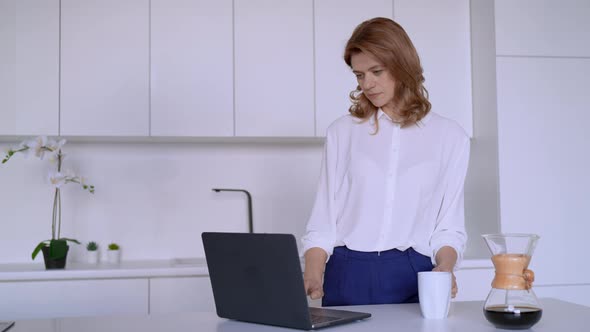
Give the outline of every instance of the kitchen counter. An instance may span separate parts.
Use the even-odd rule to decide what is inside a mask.
[[[214,312],[195,312],[155,315],[116,316],[18,321],[10,332],[64,332],[135,331],[149,332],[154,331],[186,332],[191,331],[216,332],[293,331],[296,330],[234,321],[218,318]],[[435,332],[466,331],[474,332],[499,331],[487,322],[482,312],[483,302],[476,301],[472,302],[453,302],[449,318],[441,320],[427,320],[422,317],[418,304],[377,305],[342,307],[349,310],[362,311],[371,313],[372,317],[366,320],[333,327],[325,330],[348,332],[362,331],[387,332],[397,331],[412,332]],[[587,331],[590,323],[590,308],[555,299],[540,299],[544,310],[542,320],[531,329],[537,332],[566,331],[570,332]]]
[[[19,281],[60,280],[91,279],[124,278],[162,277],[173,276],[208,276],[208,270],[206,264],[205,258],[185,258],[181,259],[124,261],[119,264],[109,264],[105,263],[95,264],[91,264],[76,262],[68,263],[65,270],[46,270],[43,264],[0,264],[0,282]]]
[[[117,265],[104,263],[96,264],[90,264],[78,262],[68,262],[65,270],[46,270],[43,263],[0,264],[0,282],[23,281],[60,280],[91,279],[124,278],[168,277],[183,276],[208,276],[208,271],[205,258],[176,258],[178,259],[158,260],[146,260],[124,261]],[[492,264],[490,260],[465,260],[460,269],[492,268]],[[304,263],[302,260],[302,271],[304,267]]]

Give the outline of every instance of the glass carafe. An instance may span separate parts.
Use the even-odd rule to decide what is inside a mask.
[[[492,260],[495,270],[495,276],[492,282],[492,287],[484,305],[484,314],[487,320],[498,328],[507,329],[528,329],[538,322],[542,315],[542,309],[536,296],[532,289],[532,283],[534,279],[534,273],[528,267],[539,236],[532,234],[487,234],[483,237],[492,254]]]

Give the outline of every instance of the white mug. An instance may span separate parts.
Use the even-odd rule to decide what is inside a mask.
[[[448,315],[451,301],[452,273],[450,272],[430,271],[418,272],[418,287],[420,307],[424,318],[431,319],[439,319],[446,318]]]

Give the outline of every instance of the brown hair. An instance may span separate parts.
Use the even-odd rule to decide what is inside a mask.
[[[363,22],[356,27],[346,45],[344,55],[344,60],[351,69],[351,56],[361,52],[373,56],[384,65],[396,82],[393,104],[398,108],[402,127],[412,125],[421,120],[431,110],[431,105],[428,99],[428,92],[423,85],[424,81],[423,71],[417,51],[404,29],[397,23],[390,19],[378,17]],[[352,104],[349,111],[355,117],[366,120],[373,116],[378,130],[377,109],[362,92],[361,87],[357,86],[355,90],[350,93]]]

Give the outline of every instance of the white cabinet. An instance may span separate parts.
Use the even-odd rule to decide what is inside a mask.
[[[207,0],[151,0],[151,136],[232,136],[234,128],[233,111],[233,17],[232,0],[211,1]]]
[[[491,284],[495,274],[495,270],[492,268],[468,268],[466,269],[462,269],[455,272],[456,280],[458,288],[458,292],[454,301],[485,301],[486,298],[491,289]]]
[[[587,100],[588,85],[587,81],[590,74],[590,2],[582,0],[527,0],[515,1],[495,0],[495,15],[499,167],[501,222],[501,232],[539,233],[540,237],[530,267],[536,273],[535,291],[539,297],[550,296],[589,305],[588,265],[580,262],[579,255],[587,252],[587,235],[590,231],[588,201],[590,194],[590,156],[588,152],[588,123],[590,119]]]
[[[534,290],[538,298],[539,297],[548,297],[555,298],[566,301],[590,307],[590,284],[586,284],[584,285],[567,285],[545,286],[539,286],[535,285]]]
[[[337,118],[348,113],[350,105],[349,93],[355,89],[357,85],[356,80],[350,69],[343,60],[344,48],[355,27],[362,22],[373,17],[392,17],[393,9],[393,4],[391,0],[372,0],[368,1],[348,0],[316,0],[314,10],[315,18],[315,56],[316,108],[316,136],[325,136],[327,127]]]
[[[496,40],[497,54],[504,56],[557,56],[590,57],[590,1],[584,0],[495,0]]]
[[[87,280],[53,281],[0,282],[0,294],[2,294],[2,301],[0,301],[0,320],[86,316],[135,313],[140,314],[147,314],[148,296],[148,279],[112,279],[110,280]]]
[[[215,311],[215,307],[210,280],[208,276],[199,276],[197,277],[184,277],[154,278],[150,279],[150,290],[149,301],[150,305],[149,313],[186,312],[205,311],[210,312]]]
[[[55,135],[58,131],[58,118],[59,34],[59,0],[2,0],[0,4],[0,135],[29,135],[44,134]]]
[[[60,135],[101,136],[149,136],[149,0],[61,0],[61,88]]]
[[[314,100],[313,27],[313,0],[235,0],[235,11],[234,29],[235,37],[235,108],[236,136],[314,136]]]
[[[580,264],[579,253],[587,252],[587,236],[590,232],[590,211],[587,206],[590,195],[590,156],[588,152],[588,124],[590,120],[587,103],[587,80],[590,75],[590,59],[499,57],[497,63],[499,150],[501,225],[502,232],[519,232],[540,234],[540,239],[531,263],[538,283],[547,284],[577,284],[588,283],[590,268],[587,264]]]
[[[297,137],[324,136],[326,127],[338,117],[347,113],[350,105],[348,95],[357,84],[342,58],[343,48],[354,27],[364,20],[376,16],[395,17],[406,29],[414,41],[422,58],[434,111],[455,119],[471,134],[470,44],[469,39],[469,0],[453,0],[438,2],[399,0],[342,1],[332,0],[224,0],[211,2],[207,0],[30,0],[22,1],[11,0],[0,3],[0,70],[0,135],[39,134],[79,136],[200,136]]]
[[[473,137],[472,122],[471,58],[470,23],[470,0],[451,0],[441,1],[419,0],[394,0],[394,19],[402,25],[412,40],[419,54],[424,71],[425,79],[425,85],[428,91],[433,111],[457,121],[469,135]]]

